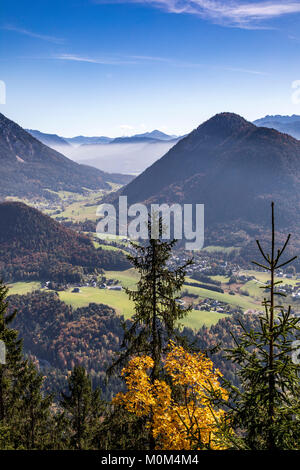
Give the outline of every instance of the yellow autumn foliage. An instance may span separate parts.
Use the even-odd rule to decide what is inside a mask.
[[[226,393],[219,384],[220,372],[214,368],[213,362],[201,353],[189,353],[182,348],[171,343],[171,350],[167,355],[163,364],[165,371],[172,381],[172,388],[163,380],[156,380],[152,385],[150,379],[149,372],[154,366],[153,360],[147,356],[133,358],[122,372],[126,382],[128,391],[124,393],[119,393],[114,399],[115,404],[122,405],[137,416],[148,416],[152,432],[156,442],[156,448],[166,450],[198,450],[207,448],[216,449],[223,449],[224,447],[217,432],[218,428],[218,423],[224,415],[224,411],[213,409],[208,398],[208,390],[215,389],[223,398],[227,399]]]

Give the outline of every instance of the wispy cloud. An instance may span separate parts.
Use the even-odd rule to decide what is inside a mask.
[[[134,55],[118,57],[108,57],[96,58],[72,54],[59,54],[51,57],[53,59],[66,61],[70,61],[87,63],[105,65],[135,65],[151,63],[160,63],[181,68],[204,68],[217,69],[227,71],[251,74],[256,75],[267,75],[266,72],[240,67],[236,67],[212,65],[185,61],[182,61],[172,58],[153,56]]]
[[[68,61],[83,62],[96,64],[109,65],[125,65],[136,64],[139,62],[136,60],[117,58],[105,58],[107,57],[99,58],[95,58],[83,56],[72,54],[61,54],[51,57],[54,59]]]
[[[1,29],[9,31],[11,31],[34,38],[49,42],[60,44],[65,43],[64,39],[49,35],[46,35],[38,33],[25,29],[21,28],[11,25],[3,25],[5,26],[1,26]]]
[[[148,5],[163,9],[169,12],[178,14],[185,13],[196,15],[211,20],[216,23],[222,24],[226,26],[233,26],[243,28],[260,28],[262,20],[267,20],[290,14],[295,14],[300,12],[300,2],[291,0],[264,0],[258,1],[218,0],[94,0],[94,3],[102,4],[113,3],[132,3]]]

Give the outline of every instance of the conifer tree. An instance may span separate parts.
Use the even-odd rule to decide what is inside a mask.
[[[0,448],[25,449],[30,449],[43,448],[46,446],[47,434],[51,425],[50,413],[51,397],[44,397],[42,390],[42,386],[43,378],[37,371],[34,365],[23,358],[22,340],[18,338],[18,332],[10,326],[18,312],[14,311],[11,315],[7,313],[7,304],[6,299],[8,291],[7,287],[0,280],[0,340],[4,343],[6,352],[5,363],[0,365]]]
[[[17,378],[21,368],[23,367],[22,352],[22,341],[18,337],[18,332],[10,327],[11,322],[13,321],[16,315],[16,311],[9,315],[7,312],[7,304],[6,300],[8,289],[0,280],[0,340],[5,344],[5,364],[0,364],[0,424],[5,425],[10,421],[16,400],[18,398],[15,387]]]
[[[164,241],[162,220],[154,217],[154,229],[149,220],[148,225],[148,240],[145,244],[131,243],[135,253],[127,257],[140,275],[136,290],[124,289],[136,306],[129,329],[124,325],[124,336],[119,357],[107,372],[111,374],[116,368],[127,364],[133,355],[148,355],[154,361],[150,376],[152,384],[159,379],[162,372],[162,356],[166,352],[168,343],[171,339],[178,343],[185,342],[178,332],[178,321],[186,316],[192,307],[184,308],[178,302],[186,273],[186,268],[192,263],[192,259],[179,267],[172,269],[168,266],[176,240]],[[151,427],[145,427],[146,420],[141,428],[138,440],[143,443],[148,433],[149,448],[154,450],[155,444]],[[138,423],[128,422],[129,427]],[[153,420],[150,415],[150,423]]]
[[[135,450],[135,451],[148,449],[149,443],[149,432],[146,427],[147,421],[147,417],[138,417],[134,414],[127,411],[123,405],[118,406],[115,404],[111,404],[107,409],[103,423],[100,432],[101,450]]]
[[[122,352],[117,360],[109,370],[110,373],[118,365],[126,365],[133,355],[149,355],[154,361],[151,377],[152,382],[159,378],[162,354],[166,350],[169,340],[182,341],[178,332],[178,321],[186,316],[191,308],[184,308],[178,301],[180,297],[180,291],[185,279],[186,268],[192,263],[192,259],[179,267],[172,269],[167,265],[171,257],[172,250],[177,241],[174,239],[170,241],[164,241],[162,237],[163,228],[161,219],[158,220],[158,237],[152,238],[150,221],[148,226],[149,239],[145,245],[131,242],[135,254],[127,256],[129,260],[140,275],[136,290],[124,289],[136,306],[129,329],[124,325],[125,332],[121,348]]]
[[[93,391],[91,381],[84,368],[80,366],[75,366],[68,381],[69,394],[62,393],[63,398],[61,404],[64,411],[64,416],[69,436],[69,446],[67,447],[80,450],[84,449],[97,448],[101,448],[101,443],[96,440],[100,432],[101,419],[103,415],[103,403],[101,399],[99,388]]]
[[[19,445],[23,445],[27,449],[44,449],[51,448],[51,429],[54,425],[53,416],[53,412],[51,415],[51,407],[53,398],[50,394],[45,396],[42,391],[43,381],[43,376],[37,370],[33,363],[26,361],[18,381],[18,386],[21,391],[19,399],[16,405],[17,417],[15,424],[14,439]]]
[[[241,383],[241,388],[233,387],[228,381],[224,384],[229,392],[229,401],[231,405],[227,413],[228,422],[220,423],[222,432],[226,434],[233,447],[256,450],[300,449],[300,407],[299,364],[293,362],[292,355],[295,347],[294,342],[299,334],[299,318],[293,315],[290,306],[286,309],[275,302],[275,296],[285,296],[276,288],[281,281],[275,281],[275,275],[276,271],[292,262],[296,257],[282,262],[282,256],[285,251],[290,239],[290,234],[281,249],[275,250],[274,202],[272,204],[272,231],[271,254],[265,253],[259,241],[257,243],[260,252],[264,260],[264,264],[254,261],[254,264],[270,272],[270,283],[265,287],[269,292],[269,298],[265,298],[263,302],[265,313],[260,319],[260,328],[256,331],[252,330],[248,331],[242,325],[243,333],[235,348],[226,351],[227,358],[238,365],[238,373]],[[236,434],[228,433],[227,423],[236,430]],[[214,396],[213,402],[220,403],[220,397]]]

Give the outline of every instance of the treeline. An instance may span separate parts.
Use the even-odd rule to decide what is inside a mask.
[[[224,293],[224,290],[220,287],[214,285],[208,284],[199,283],[188,282],[184,282],[184,285],[201,288],[209,290],[216,292]]]
[[[206,284],[212,284],[218,286],[222,285],[221,284],[221,282],[217,280],[213,279],[209,276],[200,272],[196,272],[191,275],[191,278]]]

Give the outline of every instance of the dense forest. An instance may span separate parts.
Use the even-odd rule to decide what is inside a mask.
[[[5,281],[32,280],[52,280],[58,282],[79,282],[83,273],[92,273],[97,270],[106,269],[116,270],[129,268],[129,263],[122,252],[99,249],[95,249],[90,239],[85,234],[79,234],[55,221],[48,216],[22,203],[14,202],[0,203],[0,217],[1,221],[0,232],[0,275]]]
[[[120,350],[123,337],[122,323],[124,319],[116,314],[113,309],[105,305],[91,304],[87,307],[75,309],[61,301],[55,292],[43,292],[37,291],[24,295],[14,295],[8,297],[8,312],[18,311],[13,323],[23,340],[25,353],[35,360],[37,365],[43,372],[47,378],[45,385],[46,389],[57,393],[57,388],[75,365],[81,365],[87,370],[93,380],[93,384],[101,386],[104,396],[109,396],[120,389],[120,381],[114,376],[109,384],[105,384],[105,374],[113,359],[115,353]],[[215,350],[217,346],[228,349],[233,346],[234,341],[231,334],[239,338],[242,331],[238,321],[242,321],[247,329],[258,327],[258,320],[256,315],[250,315],[235,314],[220,321],[209,329],[205,327],[196,332],[188,328],[183,328],[182,335],[196,349],[206,351],[213,361],[216,367],[230,380],[237,382],[235,367],[226,360],[222,351]],[[128,327],[131,322],[127,321]]]
[[[8,312],[18,311],[12,326],[18,330],[23,340],[25,353],[34,358],[38,366],[43,372],[47,378],[45,385],[47,390],[57,392],[57,383],[61,383],[61,379],[67,377],[68,373],[77,365],[83,366],[89,373],[95,386],[101,386],[107,397],[110,393],[113,386],[115,393],[120,386],[120,380],[113,380],[109,387],[105,387],[105,373],[112,360],[113,354],[119,350],[123,334],[122,324],[123,318],[116,315],[115,311],[106,305],[96,304],[91,304],[87,307],[74,309],[62,302],[54,292],[43,292],[37,291],[23,296],[17,295],[8,297]]]

